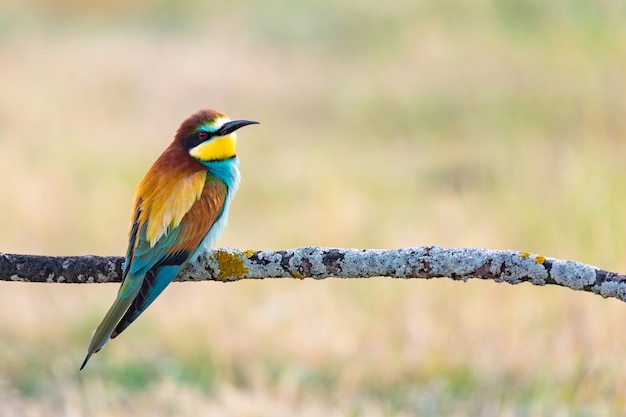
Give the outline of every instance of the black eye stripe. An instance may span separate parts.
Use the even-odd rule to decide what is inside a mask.
[[[195,134],[187,137],[182,140],[182,145],[184,149],[189,150],[195,147],[205,141],[211,138],[210,134],[205,138],[201,139],[198,133]]]

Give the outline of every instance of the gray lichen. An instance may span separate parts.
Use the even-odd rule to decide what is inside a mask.
[[[189,264],[177,277],[176,281],[190,281],[213,280],[225,282],[247,279],[290,278],[304,279],[347,278],[368,278],[378,276],[407,279],[421,278],[426,279],[446,277],[455,280],[465,281],[474,278],[514,284],[529,282],[535,285],[556,285],[589,292],[626,301],[626,276],[577,262],[560,260],[518,251],[500,251],[477,248],[447,248],[428,246],[390,250],[374,249],[348,249],[311,246],[278,251],[244,251],[226,248],[208,252]],[[7,254],[0,254],[0,280],[30,282],[79,283],[120,282],[124,260],[120,257],[101,257],[90,255],[70,257],[55,257]]]

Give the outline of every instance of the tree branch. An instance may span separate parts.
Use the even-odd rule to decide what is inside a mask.
[[[192,262],[177,276],[176,281],[200,281],[211,280],[227,282],[246,279],[287,278],[367,278],[379,276],[395,278],[423,278],[427,279],[444,277],[464,281],[475,278],[515,284],[529,282],[535,285],[557,285],[626,301],[626,275],[611,272],[577,262],[560,260],[518,251],[501,251],[473,248],[450,249],[433,246],[387,250],[326,248],[314,246],[280,251],[244,251],[232,249],[220,249],[203,254],[196,262]],[[94,283],[121,282],[123,257],[103,257],[90,255],[63,257],[5,254],[0,253],[0,281],[75,283]]]

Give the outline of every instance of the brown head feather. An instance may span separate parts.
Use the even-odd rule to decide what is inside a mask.
[[[163,177],[168,177],[169,182],[175,182],[183,178],[194,174],[199,171],[207,171],[205,167],[189,155],[188,151],[181,147],[180,142],[186,137],[192,134],[199,125],[213,120],[218,117],[224,117],[223,113],[210,109],[205,109],[197,112],[186,119],[180,126],[176,133],[174,141],[169,145],[154,163],[138,186],[137,189],[136,198],[141,197],[158,188],[157,184],[161,181]]]
[[[225,115],[215,110],[209,109],[204,109],[197,112],[189,117],[182,123],[177,132],[175,138],[175,142],[178,143],[187,137],[193,134],[198,126],[212,121],[220,117],[226,117]]]

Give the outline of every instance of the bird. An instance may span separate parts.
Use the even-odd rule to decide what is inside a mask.
[[[119,336],[160,294],[190,260],[195,259],[204,251],[212,248],[223,231],[227,222],[229,208],[240,182],[239,161],[236,154],[237,137],[235,131],[245,126],[259,123],[251,120],[231,120],[225,115],[215,110],[205,109],[194,113],[181,124],[172,142],[153,164],[136,188],[131,216],[128,247],[123,268],[122,281],[115,300],[99,325],[92,334],[86,356],[80,368],[84,368],[92,355],[100,351],[109,340]]]

